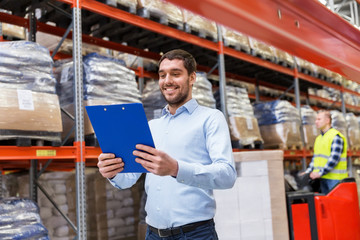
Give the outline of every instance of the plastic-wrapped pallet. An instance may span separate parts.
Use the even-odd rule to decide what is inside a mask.
[[[17,41],[15,42],[0,42],[0,112],[0,139],[24,138],[33,139],[38,139],[52,141],[60,141],[60,135],[62,128],[59,101],[58,97],[55,93],[55,85],[56,81],[52,74],[53,62],[47,49],[36,43],[24,41]]]
[[[32,201],[28,199],[24,199],[12,197],[13,198],[0,198],[0,239],[32,239],[47,240],[49,239],[47,230],[42,223],[39,213],[39,209],[37,205]]]
[[[175,5],[165,1],[161,0],[138,0],[138,7],[140,10],[140,15],[141,15],[146,18],[151,18],[155,17],[159,19],[160,23],[167,25],[175,25],[178,29],[183,29],[183,14],[181,9]]]
[[[345,137],[346,139],[347,137],[347,123],[344,116],[340,111],[336,110],[332,110],[331,112],[330,110],[332,121],[332,127],[336,129],[342,133]]]
[[[233,47],[238,50],[242,50],[248,53],[250,53],[251,47],[250,49],[249,39],[247,36],[240,33],[234,30],[232,30],[224,26],[221,26],[221,28],[224,40],[224,45]]]
[[[200,37],[205,38],[209,38],[212,40],[217,40],[217,28],[216,23],[205,18],[199,15],[193,13],[184,9],[183,10],[183,20],[185,27],[185,31],[188,32],[196,32]]]
[[[358,121],[358,120],[354,114],[352,113],[347,113],[346,116],[347,127],[349,143],[348,142],[349,148],[350,149],[355,150],[359,150],[360,148],[360,127]]]
[[[249,37],[249,41],[252,51],[253,55],[259,55],[263,58],[271,61],[275,61],[275,48],[263,42],[253,38]]]
[[[312,149],[314,147],[314,143],[316,138],[320,133],[315,124],[317,114],[310,106],[306,105],[301,107],[302,127],[303,127],[305,147],[308,149]]]
[[[212,90],[212,86],[211,82],[207,79],[207,77],[206,73],[202,72],[197,72],[196,75],[196,80],[193,86],[192,97],[195,98],[200,105],[212,108],[216,108],[216,103]]]
[[[159,84],[158,80],[149,80],[151,81],[147,81],[142,95],[142,100],[144,108],[147,118],[149,121],[153,119],[161,117],[161,113],[162,109],[166,106],[167,103],[161,92],[159,88]]]
[[[226,86],[226,98],[227,110],[229,118],[229,124],[230,132],[232,143],[234,148],[252,148],[259,147],[257,145],[261,146],[263,141],[261,137],[257,120],[254,116],[254,112],[249,99],[246,89],[238,87],[232,86]],[[217,107],[220,108],[220,97],[219,92],[215,92],[215,97],[217,100]]]
[[[131,70],[124,66],[124,62],[121,60],[103,56],[93,53],[84,57],[83,61],[84,69],[84,106],[132,103],[141,102],[141,98],[139,90],[138,90],[134,71]],[[56,70],[59,84],[58,93],[60,96],[60,103],[62,107],[70,113],[74,114],[73,75],[73,62],[68,62],[60,65]],[[63,114],[64,135],[68,133],[74,122],[68,117]],[[85,135],[89,135],[94,133],[90,122],[85,112],[84,122],[85,130]]]
[[[254,103],[254,112],[259,124],[260,128],[261,135],[264,141],[264,148],[278,148],[285,149],[298,148],[302,147],[302,144],[300,132],[300,121],[301,121],[298,110],[287,101],[281,100],[272,101],[263,103]]]
[[[137,0],[102,0],[107,4],[112,6],[117,7],[121,9],[124,9],[132,13],[136,13],[137,4]]]

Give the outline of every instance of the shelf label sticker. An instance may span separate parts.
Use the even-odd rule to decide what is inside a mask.
[[[246,118],[247,129],[250,130],[254,129],[253,128],[253,126],[252,119],[250,118]]]
[[[36,150],[36,156],[39,157],[49,157],[56,156],[56,150]]]
[[[27,90],[17,89],[18,99],[19,109],[21,110],[25,110],[34,111],[34,104],[33,100],[32,91],[31,90]]]

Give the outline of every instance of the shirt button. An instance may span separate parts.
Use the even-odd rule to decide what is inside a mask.
[[[157,189],[159,191],[162,189],[158,186]]]
[[[168,134],[168,131],[165,131],[165,134]]]
[[[156,210],[159,211],[160,211],[160,208],[158,206]]]

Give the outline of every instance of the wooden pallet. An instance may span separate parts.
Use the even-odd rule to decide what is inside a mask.
[[[263,149],[264,147],[263,142],[261,141],[255,141],[250,144],[244,145],[242,144],[238,141],[232,141],[232,147],[236,149]]]
[[[205,29],[199,29],[186,23],[184,23],[184,31],[191,34],[211,41],[216,42],[219,40],[213,36],[210,32]]]
[[[303,146],[295,144],[277,143],[279,144],[264,144],[264,148],[267,149],[274,149],[291,150],[301,150]]]

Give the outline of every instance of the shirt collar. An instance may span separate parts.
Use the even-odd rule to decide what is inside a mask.
[[[174,115],[174,116],[179,114],[186,110],[187,110],[189,114],[192,114],[194,110],[198,107],[199,103],[198,105],[197,101],[193,98],[187,102],[183,105],[179,107]],[[162,112],[162,116],[167,115],[165,114],[170,114],[169,110],[168,109],[168,105],[167,105],[163,108]]]
[[[323,135],[331,129],[333,127],[330,127],[327,131],[323,132],[324,131],[320,130],[320,133]]]

